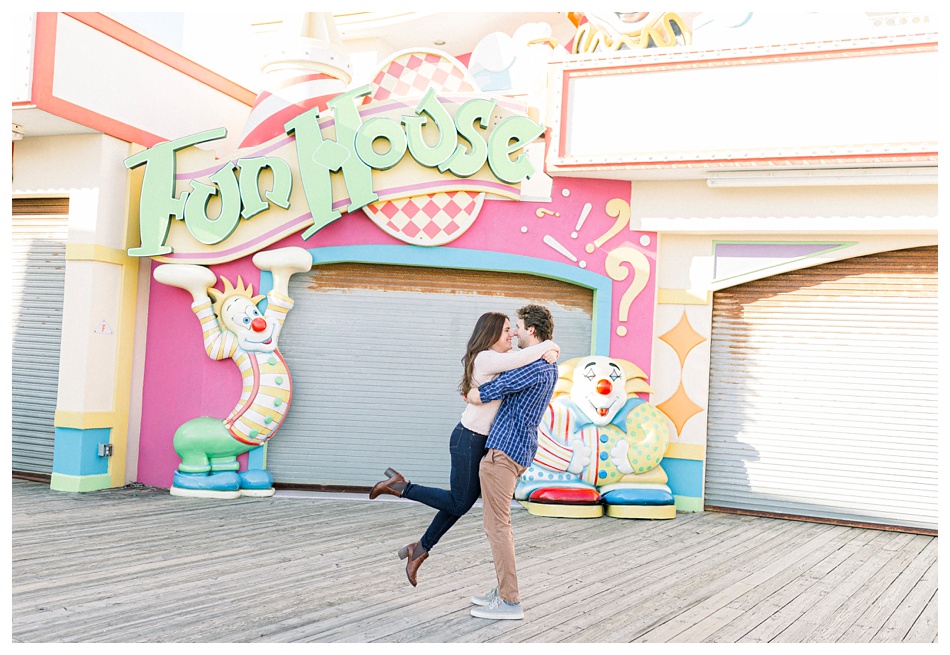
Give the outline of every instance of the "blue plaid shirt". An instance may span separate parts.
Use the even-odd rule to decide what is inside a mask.
[[[486,448],[501,450],[519,464],[526,467],[530,465],[538,447],[537,434],[539,425],[552,395],[558,376],[558,366],[540,359],[523,367],[502,373],[494,379],[478,387],[481,402],[503,399],[486,441]]]

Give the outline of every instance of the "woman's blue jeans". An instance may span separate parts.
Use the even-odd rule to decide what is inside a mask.
[[[401,496],[439,510],[419,542],[428,551],[436,545],[441,538],[474,504],[480,495],[479,464],[486,451],[485,446],[487,436],[476,433],[464,427],[459,423],[451,435],[449,447],[451,458],[450,491],[442,489],[407,483]]]

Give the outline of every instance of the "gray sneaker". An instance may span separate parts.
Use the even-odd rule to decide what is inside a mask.
[[[487,606],[479,606],[471,609],[471,615],[479,618],[492,619],[511,619],[516,620],[523,619],[524,615],[520,603],[510,604],[504,601],[497,595]]]
[[[472,596],[471,601],[474,605],[481,606],[487,606],[498,596],[497,587],[486,594],[479,596]]]

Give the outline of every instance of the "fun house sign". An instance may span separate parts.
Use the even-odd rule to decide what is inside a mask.
[[[519,199],[521,183],[535,172],[522,148],[543,134],[544,127],[528,117],[523,106],[507,99],[492,99],[460,93],[438,93],[431,87],[420,99],[389,98],[374,103],[369,84],[337,96],[327,102],[327,110],[313,109],[303,112],[284,124],[284,133],[221,163],[209,151],[192,147],[224,138],[228,132],[222,127],[157,145],[125,159],[126,168],[143,170],[139,203],[140,245],[129,249],[129,255],[160,260],[209,264],[237,259],[301,230],[305,240],[346,213],[361,209],[382,229],[405,242],[420,245],[440,245],[460,235],[473,222],[485,193],[511,199]],[[452,203],[458,194],[472,201],[453,213],[468,212],[468,225],[458,222],[443,236],[415,231],[408,222],[398,223],[405,198],[442,195]]]

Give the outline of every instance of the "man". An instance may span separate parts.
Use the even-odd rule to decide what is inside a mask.
[[[493,380],[471,390],[467,399],[476,404],[503,399],[486,441],[487,454],[481,460],[479,472],[484,513],[484,530],[490,543],[497,581],[497,588],[486,595],[473,597],[472,602],[479,606],[470,610],[473,616],[492,619],[523,619],[517,580],[513,536],[510,518],[510,505],[517,480],[531,463],[537,449],[538,425],[551,398],[558,375],[558,367],[541,359],[521,368],[503,373]],[[528,347],[553,338],[553,318],[548,308],[528,304],[517,311],[518,320],[515,334],[520,347]]]

